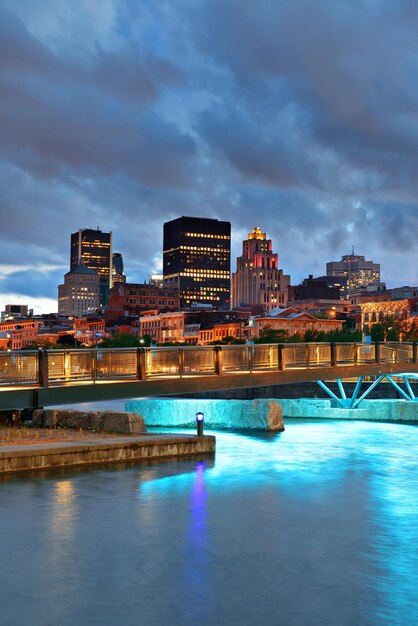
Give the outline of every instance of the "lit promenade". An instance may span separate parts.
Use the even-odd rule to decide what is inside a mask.
[[[5,352],[0,355],[0,409],[27,408],[57,404],[190,392],[284,384],[405,372],[418,372],[417,355],[417,344],[405,343],[376,344],[348,343],[333,344],[327,343],[291,343],[225,346],[107,349],[93,349]]]

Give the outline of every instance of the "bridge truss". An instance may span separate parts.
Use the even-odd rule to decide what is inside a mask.
[[[412,388],[410,380],[418,381],[418,374],[414,373],[402,372],[403,373],[380,374],[364,392],[363,394],[359,396],[364,377],[359,376],[351,396],[347,395],[341,378],[337,378],[336,380],[340,396],[333,392],[325,382],[318,380],[317,383],[331,398],[335,400],[339,408],[346,408],[353,409],[357,408],[364,399],[385,379],[392,385],[404,400],[411,402],[418,402],[418,398],[416,397]],[[402,379],[405,386],[405,390],[401,387],[398,380]]]

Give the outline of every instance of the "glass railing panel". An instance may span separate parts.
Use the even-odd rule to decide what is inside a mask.
[[[380,352],[379,354],[380,358],[380,362],[385,363],[395,363],[396,361],[396,349],[394,346],[382,344],[380,346]]]
[[[137,351],[136,347],[131,349],[121,349],[117,350],[107,349],[102,350],[98,349],[96,355],[96,374],[98,379],[127,378],[136,378],[137,374]]]
[[[356,356],[356,348],[354,344],[350,343],[336,343],[335,346],[335,359],[336,365],[351,365],[355,364]]]
[[[324,343],[313,343],[308,345],[308,359],[309,367],[325,367],[330,365],[331,361],[331,349],[330,344]]]
[[[255,370],[278,369],[278,352],[279,348],[277,344],[256,344],[249,347],[252,349],[253,369]]]
[[[372,343],[358,343],[357,346],[357,364],[365,364],[375,362],[376,355],[375,350],[375,345]]]
[[[180,374],[179,348],[147,348],[145,354],[146,372],[147,376],[166,375],[166,376]]]
[[[19,384],[37,384],[38,380],[38,352],[13,352],[5,351],[0,354],[0,384],[8,385]]]
[[[285,367],[287,369],[306,367],[306,349],[305,344],[283,344],[283,352]]]
[[[183,355],[184,362],[183,369],[184,374],[191,374],[214,373],[215,369],[214,348],[212,347],[201,347],[195,348],[191,347],[189,348],[184,348]]]
[[[47,351],[48,359],[48,377],[50,382],[61,380],[69,381],[84,380],[93,380],[93,370],[92,366],[93,362],[91,350],[57,351]]]
[[[247,346],[243,345],[238,345],[236,346],[222,346],[222,366],[224,372],[231,371],[235,371],[250,370],[249,355],[248,351]]]

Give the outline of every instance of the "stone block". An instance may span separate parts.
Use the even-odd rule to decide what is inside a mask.
[[[135,413],[108,411],[88,411],[88,412],[64,409],[45,409],[33,411],[33,420],[34,426],[50,428],[56,428],[58,427],[67,428],[121,433],[126,434],[146,432],[146,427],[143,418]]]
[[[171,398],[152,398],[148,399],[130,401],[125,405],[126,411],[133,411],[144,418],[145,422],[148,426],[196,428],[195,416],[197,412],[204,412],[204,429],[235,430],[243,430],[280,431],[284,429],[280,404],[274,399],[236,400],[202,400]]]

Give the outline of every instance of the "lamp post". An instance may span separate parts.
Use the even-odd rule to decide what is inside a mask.
[[[203,435],[203,431],[204,415],[202,412],[198,412],[197,411],[196,416],[197,436],[202,437]]]

